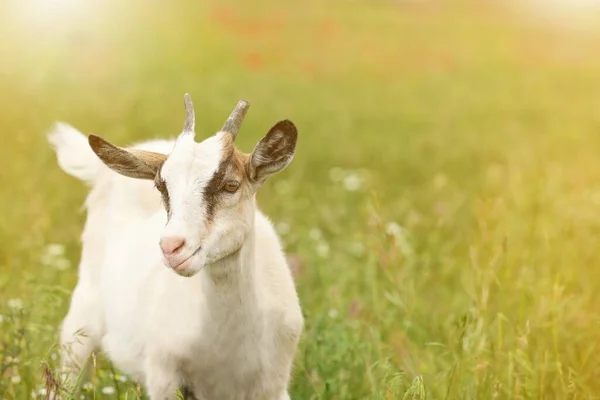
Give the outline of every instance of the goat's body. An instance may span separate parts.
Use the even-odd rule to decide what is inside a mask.
[[[199,399],[286,399],[290,372],[303,321],[292,277],[271,222],[259,210],[255,212],[254,225],[240,250],[205,268],[191,278],[181,277],[164,266],[158,244],[160,233],[168,219],[152,182],[125,178],[109,170],[89,150],[89,163],[85,177],[70,169],[67,160],[60,165],[66,171],[91,183],[92,189],[87,200],[88,217],[82,238],[83,245],[78,284],[72,298],[71,307],[62,327],[61,340],[63,344],[71,343],[75,363],[80,366],[94,348],[101,348],[117,367],[145,384],[152,399],[174,398],[175,389],[185,387]],[[168,153],[174,145],[169,140],[142,143],[137,148]],[[88,336],[76,343],[73,336],[80,329]],[[53,140],[61,159],[61,140]],[[83,155],[79,155],[76,160],[81,163]],[[60,131],[53,137],[60,139]]]

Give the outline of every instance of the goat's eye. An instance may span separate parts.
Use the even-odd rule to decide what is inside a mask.
[[[223,187],[224,190],[228,192],[233,193],[237,191],[240,185],[240,183],[236,181],[228,181]]]

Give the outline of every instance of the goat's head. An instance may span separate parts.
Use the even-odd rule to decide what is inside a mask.
[[[168,221],[160,241],[166,264],[182,276],[192,276],[205,266],[230,255],[239,250],[253,225],[254,215],[254,194],[269,176],[284,169],[293,158],[297,139],[297,130],[292,122],[285,120],[276,123],[258,143],[251,154],[244,154],[233,145],[249,106],[248,102],[240,101],[219,132],[199,143],[194,141],[194,111],[190,96],[185,94],[186,117],[183,131],[178,137],[171,153],[167,155],[135,149],[127,149],[116,146],[97,136],[90,135],[89,140],[92,149],[107,166],[122,175],[133,178],[153,180],[162,197],[168,216]]]

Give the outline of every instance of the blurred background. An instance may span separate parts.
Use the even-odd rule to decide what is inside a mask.
[[[299,142],[294,163],[262,188],[258,205],[273,220],[289,254],[306,319],[291,388],[292,399],[591,399],[600,397],[600,273],[598,239],[600,232],[600,2],[595,0],[497,1],[315,1],[208,1],[24,0],[0,2],[0,314],[0,399],[44,398],[44,381],[55,367],[57,328],[65,314],[77,276],[86,187],[60,170],[44,135],[55,121],[65,121],[86,133],[96,133],[120,145],[179,134],[184,118],[183,93],[190,92],[196,108],[198,139],[215,133],[240,98],[253,103],[236,144],[247,153],[277,119],[290,118],[299,128]],[[138,398],[138,388],[100,356],[82,398]]]

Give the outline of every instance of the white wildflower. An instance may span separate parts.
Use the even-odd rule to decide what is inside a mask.
[[[330,309],[328,313],[328,316],[333,319],[336,319],[339,315],[339,313],[337,309]]]
[[[352,192],[356,191],[362,188],[364,183],[362,178],[358,175],[354,173],[348,173],[344,179],[343,182],[345,189]]]
[[[54,360],[58,359],[57,358],[57,354],[56,353],[52,353],[51,355],[51,359]]]
[[[320,241],[322,239],[322,235],[321,231],[318,228],[314,227],[316,228],[311,228],[310,232],[309,230],[309,235],[311,238],[312,239],[316,241]]]
[[[128,381],[127,377],[124,375],[117,375],[116,379],[121,382],[124,383]]]
[[[51,244],[46,247],[44,252],[42,255],[40,260],[43,265],[53,267],[59,270],[67,270],[70,266],[70,262],[65,256],[65,246],[61,244]]]
[[[102,393],[107,395],[114,394],[115,392],[115,388],[111,386],[106,386],[102,388]]]
[[[400,236],[402,233],[402,227],[398,224],[397,223],[392,221],[393,222],[388,222],[385,227],[385,230],[388,235],[396,237],[396,236]]]
[[[21,382],[21,378],[20,375],[15,375],[11,377],[11,382],[15,384],[17,384]]]
[[[408,238],[404,229],[394,221],[386,223],[385,230],[388,235],[394,238],[396,246],[398,247],[404,256],[408,256],[412,254],[412,248],[409,243]]]
[[[319,256],[324,258],[328,256],[330,251],[329,245],[326,242],[322,241],[317,244],[316,251]]]
[[[65,246],[61,244],[49,244],[46,248],[46,254],[53,256],[61,256],[65,254]]]
[[[89,391],[93,390],[93,384],[91,382],[87,382],[83,384],[83,389],[87,390],[85,391]]]
[[[46,394],[46,389],[44,388],[40,388],[38,391],[38,395],[43,396],[47,395]]]
[[[13,309],[21,309],[23,308],[23,304],[22,300],[18,298],[13,298],[15,299],[9,299],[8,302],[8,306]]]

